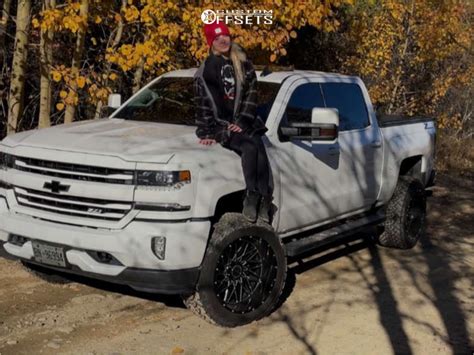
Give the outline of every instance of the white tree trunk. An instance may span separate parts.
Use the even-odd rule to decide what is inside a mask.
[[[53,57],[52,51],[53,31],[51,30],[45,30],[41,29],[40,40],[40,101],[39,124],[39,128],[47,127],[51,126],[50,114],[51,112],[51,69]],[[56,0],[44,0],[43,9],[47,10],[55,8],[56,4]]]
[[[79,72],[83,54],[84,48],[85,37],[87,33],[87,26],[83,27],[77,33],[76,43],[73,56],[72,67],[73,71]],[[67,105],[64,119],[64,123],[69,123],[74,120],[76,107],[73,103],[72,105]],[[89,11],[89,0],[82,0],[80,6],[80,16],[85,19],[86,19],[86,25]],[[72,90],[77,92],[77,82],[73,81],[70,86]]]
[[[134,74],[134,78],[132,90],[133,94],[134,94],[140,89],[143,76],[145,62],[145,58],[142,57],[136,69]],[[145,34],[144,38],[144,42],[145,42],[149,39],[149,35]]]
[[[28,52],[28,36],[30,20],[31,6],[30,0],[19,0],[18,3],[17,10],[15,44],[12,67],[12,71],[8,102],[8,117],[7,134],[15,133],[16,132],[19,119],[23,106],[23,95],[25,78],[26,62]]]
[[[122,18],[120,16],[120,20],[117,25],[117,30],[115,34],[114,38],[110,47],[114,49],[119,45],[122,38],[124,28],[124,24]],[[103,105],[103,103],[100,99],[97,103],[96,107],[95,116],[94,118],[96,119],[100,118],[101,113]],[[104,85],[107,86],[109,81],[109,77],[112,66],[112,64],[108,62],[105,72],[107,78],[105,80]],[[127,0],[122,0],[121,8],[122,7],[123,8],[127,5]]]

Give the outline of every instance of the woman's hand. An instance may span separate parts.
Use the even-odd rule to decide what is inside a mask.
[[[242,132],[242,130],[238,125],[234,124],[229,124],[228,128],[230,131],[237,132]]]
[[[200,144],[207,145],[211,145],[215,143],[216,143],[218,142],[214,139],[200,139],[199,142]]]

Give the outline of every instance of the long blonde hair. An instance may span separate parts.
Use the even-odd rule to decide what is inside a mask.
[[[245,79],[242,68],[241,57],[238,52],[239,51],[232,41],[230,53],[230,58],[233,64],[235,75],[236,73],[236,78],[239,82],[243,84]]]

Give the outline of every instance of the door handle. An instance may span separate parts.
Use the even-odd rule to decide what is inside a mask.
[[[375,148],[380,148],[382,146],[382,142],[378,140],[374,140],[373,142],[372,140],[371,146]]]

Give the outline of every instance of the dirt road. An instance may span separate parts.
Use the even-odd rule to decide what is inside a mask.
[[[267,319],[236,329],[223,329],[208,324],[187,311],[178,297],[163,297],[137,293],[124,287],[112,286],[76,278],[66,285],[51,285],[30,275],[16,262],[0,257],[0,354],[52,353],[77,354],[175,353],[296,354],[300,353],[339,354],[378,354],[403,353],[430,354],[471,353],[473,349],[474,314],[474,186],[471,180],[441,176],[429,202],[429,222],[428,235],[414,250],[400,251],[375,247],[359,239],[342,246],[324,251],[311,260],[292,268],[295,278],[290,279],[286,302]]]

